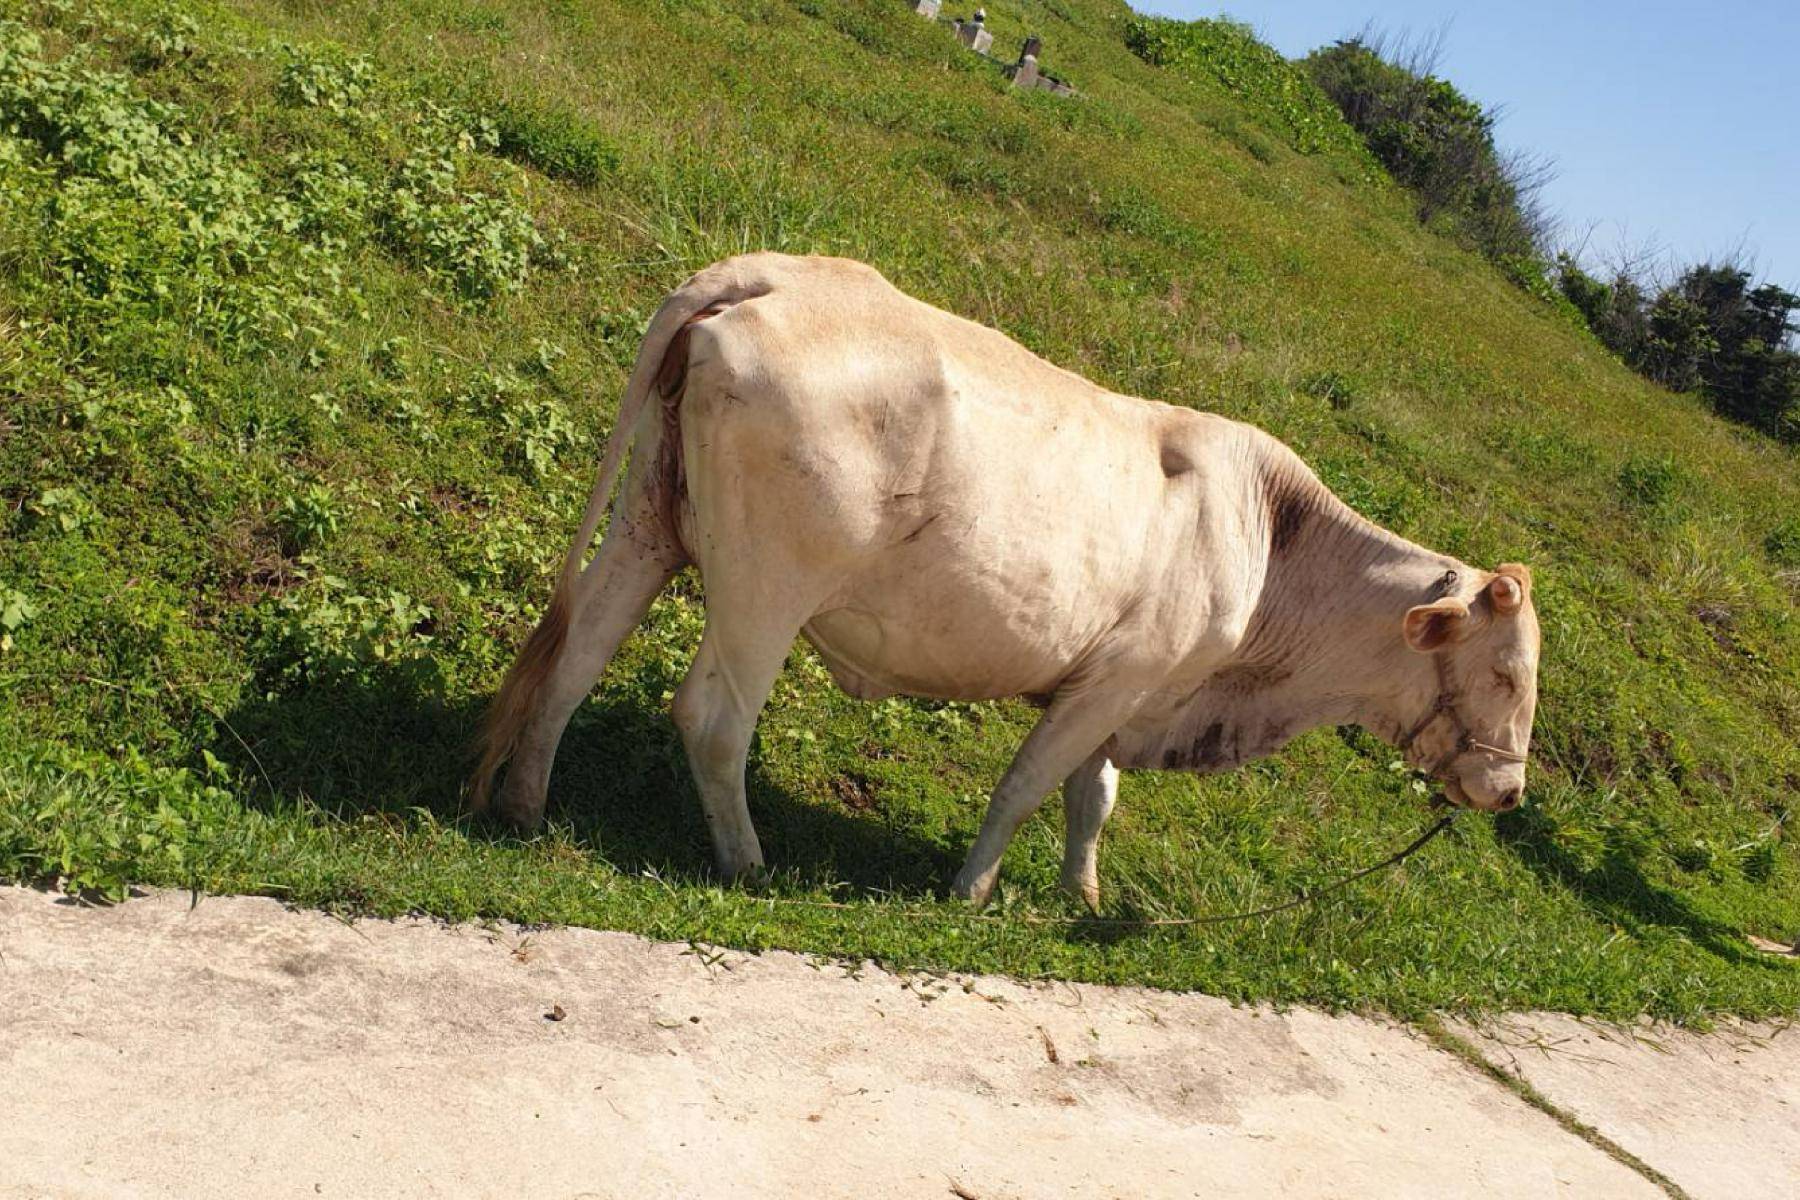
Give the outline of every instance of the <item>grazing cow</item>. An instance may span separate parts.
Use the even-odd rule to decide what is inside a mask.
[[[988,899],[1008,840],[1059,781],[1066,793],[1065,888],[1097,906],[1096,839],[1114,804],[1119,767],[1218,772],[1271,753],[1306,729],[1360,723],[1437,777],[1456,804],[1503,811],[1520,803],[1535,705],[1539,634],[1524,566],[1479,571],[1378,528],[1337,499],[1286,446],[1250,425],[1110,392],[1036,357],[1007,337],[906,296],[870,267],[847,260],[756,254],[721,262],[697,274],[664,301],[647,330],[583,520],[548,608],[492,705],[470,794],[473,810],[486,810],[496,769],[511,761],[492,808],[521,828],[541,821],[553,755],[569,717],[666,582],[689,562],[704,576],[706,631],[673,705],[723,875],[734,878],[764,862],[744,797],[746,759],[755,720],[798,633],[814,646],[841,688],[864,700],[899,694],[958,700],[1029,697],[1043,712],[998,785],[954,892],[978,904]],[[631,463],[600,548],[582,568],[629,447]]]

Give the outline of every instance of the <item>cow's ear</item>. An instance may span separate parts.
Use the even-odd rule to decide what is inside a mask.
[[[1409,647],[1421,653],[1429,653],[1461,637],[1466,629],[1469,617],[1468,604],[1460,599],[1446,598],[1432,603],[1413,607],[1406,614],[1403,624],[1403,635]]]

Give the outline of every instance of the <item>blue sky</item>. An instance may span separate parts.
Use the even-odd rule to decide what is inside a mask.
[[[1505,108],[1497,135],[1501,145],[1541,151],[1557,159],[1558,175],[1543,194],[1565,223],[1565,237],[1578,240],[1596,220],[1586,258],[1599,261],[1621,244],[1637,246],[1652,238],[1682,262],[1744,249],[1758,274],[1800,292],[1800,107],[1793,90],[1800,73],[1800,3],[1795,0],[1725,0],[1719,3],[1512,0],[1471,3],[1436,0],[1238,2],[1223,8],[1206,0],[1134,0],[1140,9],[1188,19],[1227,13],[1254,26],[1264,39],[1290,58],[1353,33],[1370,20],[1391,32],[1446,33],[1439,73],[1482,103]]]

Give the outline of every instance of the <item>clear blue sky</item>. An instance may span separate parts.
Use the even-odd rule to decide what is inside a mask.
[[[1446,33],[1439,73],[1475,99],[1506,110],[1497,133],[1502,146],[1539,150],[1557,159],[1558,176],[1543,193],[1573,239],[1599,220],[1588,249],[1591,262],[1623,242],[1635,245],[1653,237],[1680,261],[1727,254],[1742,245],[1758,274],[1800,292],[1800,58],[1800,0],[1726,0],[1716,3],[1657,0],[1490,0],[1485,4],[1450,0],[1295,0],[1220,4],[1206,0],[1133,0],[1139,9],[1187,19],[1228,14],[1255,27],[1264,39],[1290,58],[1353,33],[1370,20],[1391,32]]]

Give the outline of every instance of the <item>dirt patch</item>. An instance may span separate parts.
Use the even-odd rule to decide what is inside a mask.
[[[879,811],[880,805],[876,785],[865,776],[857,772],[849,772],[834,778],[831,783],[832,791],[839,801],[849,810],[860,813],[871,813]]]

